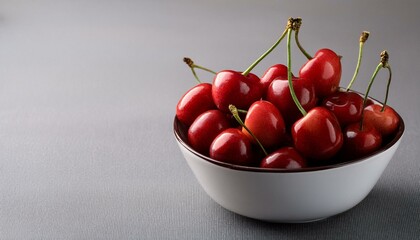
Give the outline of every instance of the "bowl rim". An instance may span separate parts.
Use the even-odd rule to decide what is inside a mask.
[[[390,141],[380,149],[374,152],[363,157],[352,160],[339,163],[332,164],[319,166],[312,166],[299,169],[266,168],[257,167],[251,166],[245,166],[228,163],[216,160],[202,154],[198,152],[191,148],[181,135],[182,128],[186,128],[177,118],[175,114],[173,125],[173,130],[176,140],[186,149],[191,153],[203,160],[204,160],[212,164],[231,169],[241,171],[259,172],[282,173],[289,173],[310,172],[326,170],[334,169],[356,164],[367,160],[376,155],[378,155],[388,150],[400,140],[403,135],[405,131],[405,124],[403,119],[398,112],[394,110],[398,117],[400,121],[399,127],[393,139]],[[376,103],[383,104],[377,100],[373,98],[369,97],[371,99]],[[362,94],[356,91],[351,91],[360,94]]]

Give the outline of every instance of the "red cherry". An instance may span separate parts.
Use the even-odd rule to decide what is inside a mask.
[[[217,135],[224,130],[230,127],[230,125],[225,113],[224,113],[219,110],[208,110],[197,117],[188,130],[188,141],[191,147],[198,152],[208,156],[209,152],[209,149],[212,142]]]
[[[189,90],[182,96],[177,105],[176,110],[176,115],[179,121],[188,126],[190,126],[197,117],[202,113],[208,110],[213,109],[217,109],[213,101],[212,94],[212,85],[208,83],[202,83],[197,85]]]
[[[288,28],[287,37],[287,56],[288,78],[289,87],[292,98],[295,104],[304,116],[292,125],[291,132],[295,148],[305,157],[308,159],[319,160],[324,160],[329,159],[335,155],[340,149],[343,143],[343,137],[340,126],[336,117],[328,109],[321,107],[316,107],[307,112],[304,109],[297,98],[292,81],[291,70],[291,49],[290,45],[291,35],[291,30]]]
[[[370,105],[365,107],[362,116],[362,120],[369,124],[373,125],[381,134],[384,139],[396,132],[398,128],[400,123],[400,119],[397,113],[391,107],[387,106],[388,95],[392,77],[391,67],[388,62],[389,58],[389,53],[385,50],[380,53],[381,59],[372,76],[366,91],[365,96],[365,103],[368,101],[367,97],[369,96],[369,92],[374,81],[376,76],[380,69],[384,68],[388,69],[389,73],[389,77],[387,86],[385,99],[383,105],[375,104]]]
[[[362,130],[360,127],[360,123],[356,122],[349,125],[344,129],[344,136],[343,153],[346,158],[355,158],[365,156],[375,151],[380,148],[382,143],[382,139],[381,135],[372,125],[368,124],[364,124]]]
[[[253,103],[249,109],[246,116],[245,121],[245,126],[251,131],[264,147],[268,148],[277,147],[281,145],[284,141],[286,131],[284,121],[282,116],[277,108],[271,103],[267,101],[261,100]],[[246,129],[242,129],[243,133],[248,136],[251,141],[256,144],[254,137],[252,137]]]
[[[294,102],[291,95],[287,78],[285,79],[275,79],[270,85],[267,91],[267,100],[271,102],[278,108],[282,115],[284,119],[287,126],[291,126],[295,121],[302,117],[302,114]],[[315,94],[315,89],[312,83],[308,81],[294,77],[292,80],[293,88],[299,101],[304,109],[308,111],[316,106],[317,100]]]
[[[263,95],[263,85],[257,76],[251,73],[252,69],[256,66],[269,54],[274,50],[286,35],[287,31],[291,30],[294,20],[290,17],[285,30],[276,42],[264,53],[249,66],[246,70],[241,73],[230,70],[225,70],[217,73],[213,81],[213,86],[212,93],[215,104],[221,110],[227,112],[229,111],[229,105],[233,105],[240,109],[247,109],[254,102],[260,99]]]
[[[287,68],[288,67],[282,64],[276,64],[267,69],[265,73],[263,75],[260,80],[263,87],[263,92],[266,93],[269,86],[274,79],[279,78],[283,79],[287,79],[288,75]]]
[[[276,64],[268,69],[264,74],[261,80],[262,89],[263,91],[263,95],[265,95],[265,93],[271,81],[277,77],[282,76],[287,76],[287,67],[281,64]],[[274,50],[286,35],[288,30],[291,29],[296,19],[290,18],[289,18],[284,31],[277,41],[263,54],[248,67],[243,73],[243,75],[247,76],[252,70],[255,66],[256,66],[269,54]]]
[[[301,68],[299,74],[300,77],[312,81],[315,87],[316,95],[321,98],[325,97],[337,91],[340,83],[341,75],[342,71],[341,66],[341,62],[340,58],[336,53],[329,49],[321,49],[316,52],[314,57],[306,62]]]
[[[249,74],[245,77],[248,78],[253,82],[258,82],[260,83],[259,86],[261,89],[262,92],[262,87],[260,78],[256,75],[252,73],[247,73]]]
[[[297,169],[301,168],[306,167],[306,160],[292,147],[283,147],[267,156],[261,161],[260,166],[262,168],[274,168],[293,169]]]
[[[246,77],[239,72],[230,70],[225,70],[218,73],[215,77],[213,81],[212,93],[213,99],[217,107],[221,110],[225,112],[229,112],[229,105],[232,104],[241,109],[248,109],[251,104],[257,100],[261,99],[262,95],[262,86],[258,77],[250,72]]]
[[[368,106],[364,110],[364,117],[363,121],[374,126],[381,134],[384,137],[390,136],[396,132],[399,126],[400,121],[398,115],[392,107],[386,106],[382,112],[382,106],[377,104],[373,104]]]
[[[292,127],[292,136],[295,147],[305,158],[316,160],[326,160],[331,158],[339,151],[343,144],[343,137],[340,126],[335,116],[328,110],[322,107],[315,107],[307,113],[307,115],[297,121]]]
[[[228,163],[248,166],[252,164],[253,162],[251,147],[251,143],[246,135],[239,130],[235,128],[228,128],[220,133],[213,141],[210,147],[210,157],[216,160]]]
[[[369,98],[366,100],[365,107],[370,105],[375,104],[375,101]]]
[[[328,96],[323,100],[322,105],[333,113],[337,118],[342,128],[343,128],[349,124],[360,121],[361,119],[363,108],[363,103],[364,99],[358,94],[354,92],[350,92],[344,91],[345,92],[338,91]]]

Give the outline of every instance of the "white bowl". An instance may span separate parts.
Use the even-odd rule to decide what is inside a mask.
[[[310,167],[299,170],[271,169],[263,169],[256,167],[247,167],[229,164],[212,159],[197,152],[188,145],[186,135],[186,129],[175,117],[174,124],[174,133],[180,149],[193,173],[204,190],[212,199],[223,207],[238,214],[252,218],[272,222],[287,222],[287,223],[316,221],[347,211],[363,200],[373,188],[400,144],[405,128],[403,120],[400,116],[400,124],[398,134],[382,148],[369,156],[344,163],[318,167]]]

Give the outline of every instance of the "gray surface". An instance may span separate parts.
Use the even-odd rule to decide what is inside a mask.
[[[303,1],[163,1],[2,1],[0,8],[0,239],[294,239],[414,239],[420,235],[420,188],[419,165],[420,87],[418,61],[420,33],[418,15],[419,4],[407,1],[319,1],[315,3]],[[363,202],[348,212],[323,221],[309,224],[270,224],[242,217],[221,208],[208,197],[198,184],[176,145],[172,132],[172,122],[177,101],[184,92],[196,83],[181,59],[189,55],[198,63],[216,70],[225,68],[243,70],[271,44],[283,30],[286,20],[290,16],[303,18],[300,41],[312,55],[319,48],[330,47],[343,56],[343,74],[342,85],[346,85],[352,75],[357,54],[359,32],[369,30],[372,34],[366,46],[363,65],[355,89],[363,92],[378,61],[379,51],[388,48],[394,73],[390,103],[405,118],[407,131],[400,148],[371,193]],[[281,46],[253,71],[260,75],[268,65],[279,62],[285,63],[285,44]],[[383,71],[373,88],[372,95],[382,100],[387,74]],[[305,59],[295,51],[294,72]],[[203,79],[211,80],[211,75],[200,73]]]

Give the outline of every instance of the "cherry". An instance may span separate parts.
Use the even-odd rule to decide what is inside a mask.
[[[359,39],[359,54],[354,74],[346,90],[347,91],[338,91],[333,93],[329,95],[323,100],[322,105],[334,113],[338,120],[342,128],[351,123],[360,121],[363,109],[363,98],[359,94],[349,91],[356,78],[358,74],[362,57],[363,47],[369,36],[369,32],[363,31]]]
[[[287,80],[287,66],[286,66],[282,64],[275,64],[266,70],[266,71],[261,78],[261,81],[263,85],[264,92],[266,92],[270,84],[274,79],[278,78]],[[303,48],[299,42],[298,38],[298,34],[300,27],[302,23],[302,19],[300,18],[289,18],[287,28],[291,28],[295,33],[295,37],[296,43],[301,51],[308,59],[312,58]]]
[[[346,92],[338,91],[326,97],[323,101],[321,105],[330,110],[336,117],[342,128],[343,128],[349,124],[360,121],[363,109],[363,98],[358,94],[354,92]]]
[[[291,28],[292,23],[292,19],[290,18],[283,33],[280,37],[270,48],[248,67],[245,71],[241,73],[231,70],[225,70],[217,73],[213,81],[213,86],[212,93],[216,106],[223,111],[228,111],[228,106],[232,104],[241,109],[246,109],[254,102],[258,100],[263,96],[264,90],[264,86],[256,75],[250,73],[254,67],[264,59],[267,55],[273,51],[286,35],[287,29]]]
[[[294,103],[289,87],[289,84],[287,79],[276,78],[270,85],[267,91],[267,100],[273,103],[280,111],[282,115],[287,126],[291,126],[295,121],[302,117],[302,113]],[[292,83],[294,91],[298,100],[304,109],[308,111],[316,106],[317,102],[314,85],[310,82],[296,77],[292,77]]]
[[[240,117],[238,109],[233,105],[229,105],[229,109],[232,114],[232,115],[240,126],[242,127],[241,129],[245,136],[251,136],[252,138],[253,139],[249,141],[252,141],[253,143],[257,143],[260,148],[265,155],[267,155],[268,154],[264,147],[259,140],[253,133],[245,124]],[[247,135],[245,135],[245,132],[247,132]]]
[[[237,121],[242,127],[242,132],[250,138],[252,142],[257,144],[260,148],[260,150],[256,149],[254,152],[254,162],[256,166],[259,166],[261,163],[260,159],[267,157],[268,153],[262,143],[263,141],[267,147],[267,145],[271,146],[267,142],[271,141],[272,143],[277,145],[281,143],[288,143],[289,139],[285,132],[283,123],[281,128],[278,128],[276,122],[280,122],[276,115],[279,113],[275,106],[270,103],[266,101],[261,101],[251,106],[249,113],[251,113],[249,116],[247,115],[249,127],[242,121],[238,114],[238,111],[234,105],[230,105],[230,109],[233,115]],[[270,158],[270,162],[274,161],[278,163],[273,163],[279,167],[280,167],[280,163],[285,164],[286,160],[287,152],[283,150],[284,154],[278,154]],[[273,117],[263,111],[261,110],[273,111]],[[295,164],[292,162],[289,167],[297,167],[298,164]],[[289,162],[296,156],[292,154],[290,157],[291,158]],[[258,137],[253,133],[253,129],[259,135]],[[265,126],[263,124],[267,125],[266,131],[263,131]],[[281,139],[276,139],[281,135]],[[259,137],[263,140],[260,142]],[[274,134],[270,133],[274,130]],[[269,138],[266,138],[268,134]],[[267,107],[267,109],[263,109]],[[287,166],[283,166],[283,168]],[[271,166],[273,165],[269,164]]]
[[[188,141],[191,147],[198,152],[205,155],[209,155],[209,149],[212,142],[217,135],[224,130],[230,127],[229,121],[224,113],[219,110],[208,110],[197,117],[188,130]]]
[[[190,126],[197,117],[202,113],[208,110],[212,109],[216,109],[216,106],[213,101],[212,92],[212,85],[208,83],[201,83],[188,90],[181,98],[178,103],[176,109],[176,115],[179,121],[188,126]]]
[[[340,83],[341,73],[342,73],[340,56],[338,56],[334,51],[325,48],[317,51],[314,57],[306,62],[301,68],[299,72],[299,77],[312,81],[315,87],[316,95],[320,98],[326,97],[330,94],[334,93],[338,88]]]
[[[291,54],[290,45],[291,31],[288,29],[287,48],[287,57],[288,77],[288,81],[291,95],[296,105],[303,115],[304,116],[293,124],[291,130],[293,140],[295,148],[306,158],[316,160],[325,160],[334,156],[340,149],[343,143],[343,137],[340,126],[335,116],[328,110],[322,107],[316,107],[307,112],[303,108],[297,98],[292,84],[291,63]]]
[[[217,135],[210,146],[210,157],[216,160],[228,163],[247,166],[251,165],[253,161],[251,147],[251,143],[248,138],[243,132],[238,129],[234,128],[228,128]]]
[[[380,148],[383,141],[383,138],[393,133],[399,127],[399,120],[398,116],[394,110],[386,105],[392,73],[388,61],[388,52],[384,51],[381,54],[381,62],[376,68],[369,83],[364,97],[363,104],[365,107],[362,112],[360,123],[354,123],[348,126],[344,131],[344,144],[343,151],[346,157],[358,157],[365,156],[375,151]],[[372,104],[367,106],[369,92],[377,74],[381,68],[388,68],[390,75],[387,88],[387,93],[384,105],[382,106],[378,104]]]
[[[346,158],[350,159],[365,156],[377,150],[381,147],[382,141],[382,137],[380,133],[370,124],[364,124],[362,128],[360,128],[360,124],[357,122],[349,125],[344,129],[344,138],[343,153]]]
[[[253,103],[249,109],[246,116],[244,123],[248,128],[255,136],[261,143],[265,148],[271,148],[280,146],[284,141],[286,129],[285,128],[285,124],[282,116],[277,108],[271,103],[267,101],[261,100]],[[248,136],[248,137],[252,142],[256,143],[256,142],[246,129],[243,129],[244,134]]]
[[[376,103],[375,102],[375,101],[369,98],[369,100],[368,98],[365,104],[364,103],[364,107],[365,109],[367,105],[368,106]]]
[[[263,87],[264,96],[265,95],[266,95],[267,90],[272,81],[277,78],[286,79],[287,79],[287,68],[285,65],[281,64],[275,64],[266,70],[266,71],[261,78],[261,83]]]
[[[306,162],[293,147],[284,147],[270,154],[267,153],[262,143],[267,136],[263,134],[257,138],[257,134],[266,132],[270,135],[271,130],[272,131],[278,132],[276,128],[273,129],[273,119],[275,122],[279,121],[271,116],[267,116],[264,110],[271,112],[272,111],[277,112],[275,106],[266,101],[260,101],[253,104],[248,112],[246,121],[251,119],[256,121],[247,125],[243,123],[238,114],[238,111],[235,106],[231,105],[229,107],[234,117],[243,128],[242,131],[250,137],[252,141],[257,143],[262,151],[259,151],[254,154],[259,160],[261,156],[260,152],[265,154],[264,160],[257,164],[264,168],[285,168],[289,169],[296,168],[301,168],[306,166]],[[263,127],[262,123],[267,125],[265,129],[267,131],[262,131]],[[287,140],[287,138],[283,130],[283,134]],[[252,133],[255,129],[256,134]],[[264,121],[264,119],[268,119],[269,121]]]
[[[254,102],[261,99],[263,91],[262,86],[258,77],[254,74],[250,73],[245,76],[239,72],[231,70],[225,70],[218,72],[213,81],[212,94],[216,107],[225,112],[229,111],[228,105],[233,104],[242,109],[247,109]]]
[[[373,104],[366,107],[367,98],[365,97],[364,104],[365,108],[362,115],[361,126],[363,125],[363,120],[372,125],[383,135],[381,136],[386,137],[396,132],[399,126],[399,118],[397,113],[390,107],[386,105],[387,103],[392,75],[391,68],[388,61],[389,59],[389,55],[387,51],[383,51],[381,54],[381,59],[379,64],[376,68],[369,83],[365,96],[369,96],[368,95],[370,90],[376,76],[380,69],[384,68],[388,69],[389,73],[389,77],[386,92],[386,96],[383,105]]]
[[[274,168],[293,169],[297,169],[306,167],[307,164],[305,159],[297,152],[295,148],[291,147],[284,147],[275,151],[268,155],[261,161],[260,166],[262,168]]]
[[[368,106],[364,110],[364,121],[371,124],[381,133],[383,137],[389,136],[396,132],[399,126],[400,121],[398,115],[394,109],[389,106],[382,106],[377,104],[373,104]]]
[[[208,83],[203,83],[202,84],[195,71],[194,68],[198,68],[215,74],[215,72],[211,70],[195,64],[190,58],[185,57],[183,60],[190,68],[197,81],[199,84],[194,87],[190,89],[182,96],[177,105],[176,110],[176,115],[179,121],[188,126],[190,126],[197,117],[202,113],[206,111],[211,109],[215,109],[216,107],[213,101],[212,94],[212,85]]]
[[[297,121],[292,127],[292,136],[296,149],[306,157],[315,160],[327,160],[334,156],[340,149],[343,143],[343,137],[340,126],[335,116],[328,110],[322,107],[316,107],[311,110],[302,118]]]

